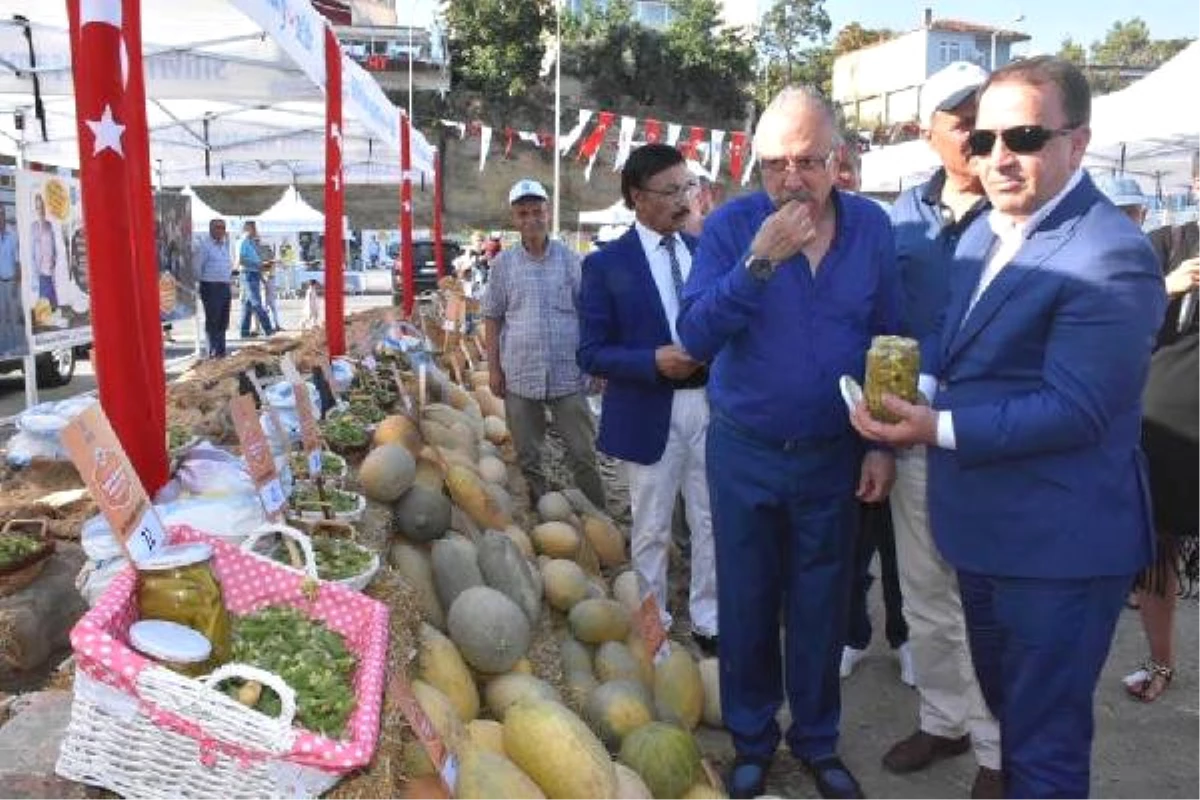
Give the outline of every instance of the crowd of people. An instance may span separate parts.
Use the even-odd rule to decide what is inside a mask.
[[[644,592],[656,599],[664,626],[672,626],[667,564],[679,495],[691,539],[687,614],[697,647],[719,655],[722,714],[737,754],[725,782],[733,798],[762,795],[776,750],[784,742],[826,797],[862,797],[863,789],[838,754],[842,683],[871,639],[864,611],[872,555],[880,553],[890,643],[921,702],[913,733],[880,755],[885,769],[906,774],[971,750],[978,765],[972,797],[1083,797],[1089,793],[1094,694],[1121,609],[1134,596],[1145,621],[1151,660],[1125,680],[1131,696],[1150,702],[1168,688],[1173,674],[1171,621],[1180,555],[1197,531],[1197,260],[1195,223],[1147,237],[1108,182],[1094,180],[1080,167],[1089,141],[1090,92],[1078,67],[1053,57],[1036,57],[988,73],[973,64],[955,63],[929,78],[920,92],[921,133],[943,164],[933,177],[885,206],[857,193],[857,159],[828,100],[809,87],[785,88],[766,108],[753,132],[762,189],[718,204],[675,148],[651,143],[634,150],[622,168],[621,193],[636,220],[625,234],[582,259],[548,234],[547,191],[534,180],[517,181],[507,199],[520,241],[492,260],[482,300],[492,392],[504,399],[512,437],[534,501],[548,488],[540,462],[547,423],[562,437],[574,482],[598,506],[606,500],[596,466],[596,449],[624,463],[630,489],[632,559]],[[887,395],[888,423],[838,391],[842,375],[862,382],[867,350],[879,335],[902,335],[921,343],[918,403]],[[588,408],[586,393],[603,392],[598,424]],[[786,697],[792,725],[781,732],[776,715]]]

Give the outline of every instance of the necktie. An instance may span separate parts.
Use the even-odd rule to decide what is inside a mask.
[[[674,235],[667,235],[661,241],[661,246],[666,249],[669,257],[671,269],[671,275],[677,301],[681,301],[681,293],[683,282],[682,270],[676,254],[675,248],[676,240]]]

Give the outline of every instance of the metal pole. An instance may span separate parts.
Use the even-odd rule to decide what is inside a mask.
[[[552,230],[552,236],[558,239],[560,227],[560,213],[561,155],[559,148],[561,134],[561,0],[555,0],[555,105],[554,110],[553,177]]]
[[[409,2],[408,35],[408,117],[410,121],[413,117],[413,94],[414,90],[413,73],[413,39],[412,32],[414,19],[413,17],[415,2]]]
[[[26,408],[30,408],[38,404],[39,400],[36,377],[36,357],[33,352],[32,321],[31,315],[22,300],[20,304],[26,333],[26,340],[29,352],[23,358],[23,367],[25,398]],[[25,159],[26,139],[25,129],[23,125],[19,131],[20,138],[16,160],[16,169],[22,171],[25,167]],[[27,291],[23,282],[21,291],[22,295]],[[17,225],[14,217],[13,225]]]
[[[994,28],[991,34],[991,45],[990,68],[993,73],[996,69],[997,47],[997,32]]]

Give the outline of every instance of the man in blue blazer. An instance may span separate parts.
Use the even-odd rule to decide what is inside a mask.
[[[1050,56],[1016,62],[993,73],[981,90],[976,125],[968,140],[974,163],[994,210],[967,230],[956,253],[949,306],[940,330],[922,348],[923,388],[935,407],[887,401],[903,421],[891,426],[875,422],[861,405],[853,413],[854,424],[865,436],[896,445],[927,444],[929,449],[929,500],[932,530],[940,550],[958,572],[973,661],[985,699],[1001,727],[1003,777],[1009,797],[1082,797],[1088,795],[1094,692],[1132,576],[1151,559],[1152,530],[1144,462],[1139,446],[1142,389],[1166,298],[1153,252],[1139,229],[1101,195],[1079,166],[1089,141],[1090,93],[1079,68]]]
[[[681,488],[692,539],[689,607],[693,637],[707,654],[715,654],[717,643],[716,577],[705,455],[708,407],[704,389],[708,369],[681,348],[675,325],[679,309],[679,293],[691,270],[694,239],[680,232],[690,215],[690,199],[699,187],[678,150],[666,145],[648,144],[632,152],[622,170],[622,194],[627,206],[635,211],[636,222],[624,235],[586,258],[581,271],[579,364],[583,372],[606,379],[597,445],[601,451],[626,462],[632,509],[631,551],[634,566],[642,583],[655,596],[664,626],[672,624],[667,607],[667,570],[673,511]]]

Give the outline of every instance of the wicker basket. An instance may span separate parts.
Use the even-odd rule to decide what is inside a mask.
[[[173,543],[204,541],[213,547],[212,567],[222,585],[227,607],[235,614],[248,613],[268,605],[285,604],[298,608],[341,634],[358,659],[354,682],[357,705],[346,727],[346,739],[338,741],[293,726],[288,702],[279,718],[272,718],[238,703],[212,686],[229,676],[245,676],[269,685],[284,698],[292,693],[277,677],[242,665],[229,665],[198,681],[175,673],[141,656],[126,644],[129,626],[137,619],[136,578],[131,569],[118,576],[95,607],[75,626],[71,635],[77,666],[71,718],[55,770],[67,779],[107,788],[126,797],[315,797],[333,787],[343,774],[370,763],[378,738],[388,641],[387,606],[337,584],[320,582],[314,598],[305,592],[309,578],[184,526],[171,530]]]
[[[6,522],[0,532],[0,537],[19,534],[31,535],[42,542],[40,549],[0,569],[0,597],[6,596],[30,585],[41,573],[55,549],[54,540],[50,537],[46,520],[13,519]]]

